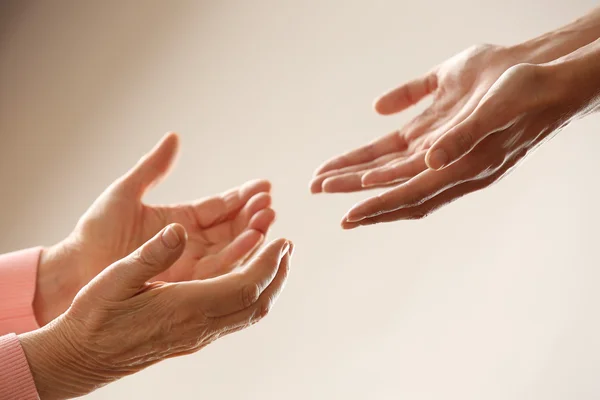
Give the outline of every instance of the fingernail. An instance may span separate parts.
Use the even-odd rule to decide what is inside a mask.
[[[283,258],[285,254],[289,252],[291,242],[287,241],[283,247],[281,251],[280,257],[280,261]]]
[[[173,249],[177,248],[180,244],[181,242],[181,238],[174,227],[174,225],[170,225],[165,230],[162,235],[162,238],[163,242],[167,248]]]
[[[346,215],[345,220],[347,222],[352,223],[357,222],[363,219],[363,217]]]
[[[377,185],[377,183],[373,182],[369,182],[368,183],[369,179],[362,178],[364,179],[361,182],[361,186],[365,188]]]
[[[350,230],[355,228],[359,226],[358,224],[348,223],[343,223],[342,225],[342,229],[346,230]]]
[[[428,163],[429,167],[435,169],[439,169],[445,166],[448,162],[449,158],[448,159],[448,154],[442,149],[437,149],[431,153],[427,160],[427,165]]]
[[[293,242],[290,241],[289,244],[288,254],[291,258],[293,256],[294,250],[295,248]]]

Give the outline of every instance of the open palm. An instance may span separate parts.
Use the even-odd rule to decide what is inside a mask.
[[[426,170],[430,161],[426,156],[428,149],[449,129],[465,120],[475,109],[489,89],[507,69],[518,63],[517,57],[501,47],[490,45],[480,45],[469,48],[439,65],[423,76],[399,87],[380,97],[375,104],[376,111],[384,116],[400,112],[424,99],[428,95],[433,94],[433,103],[400,130],[393,132],[354,150],[333,158],[317,169],[310,185],[311,193],[328,192],[353,192],[372,188],[394,186],[409,180]]]
[[[249,257],[260,245],[275,217],[275,213],[271,208],[270,185],[268,181],[253,181],[219,195],[182,204],[166,205],[149,205],[142,202],[143,194],[167,173],[177,153],[179,141],[177,134],[170,133],[149,153],[140,160],[133,168],[107,188],[80,219],[74,231],[65,242],[65,250],[75,255],[78,265],[79,283],[86,284],[107,266],[129,254],[170,223],[178,223],[184,226],[188,233],[188,244],[183,255],[170,269],[155,279],[166,281],[178,281],[210,278],[230,271]]]

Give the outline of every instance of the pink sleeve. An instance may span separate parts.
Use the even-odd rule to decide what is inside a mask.
[[[14,333],[4,336],[0,336],[0,399],[7,400],[38,400],[39,398],[31,372],[25,355],[17,337]]]
[[[16,252],[0,255],[0,334],[14,332],[4,336],[0,336],[0,399],[38,400],[38,396],[27,360],[17,337],[14,333],[21,333],[37,329],[38,325],[33,310],[33,301],[36,287],[37,271],[41,248],[34,248]]]
[[[40,247],[0,255],[0,335],[8,333],[23,333],[39,328],[33,309],[33,303],[36,285],[38,263],[41,252]]]

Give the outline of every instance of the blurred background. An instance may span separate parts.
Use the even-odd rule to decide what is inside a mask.
[[[596,0],[509,0],[401,1],[397,0],[47,1],[0,1],[0,252],[54,243],[65,236],[98,194],[170,130],[181,132],[183,148],[178,163],[169,178],[148,195],[147,202],[176,202],[210,195],[254,178],[272,179],[278,220],[270,237],[286,236],[297,244],[289,284],[271,314],[258,325],[214,343],[195,355],[169,360],[90,394],[88,399],[412,399],[596,399],[600,397],[600,264],[598,260],[600,213],[599,116],[593,116],[570,126],[499,184],[469,196],[423,220],[342,231],[338,224],[348,207],[369,194],[310,196],[307,186],[313,171],[323,160],[398,128],[425,105],[398,116],[380,118],[371,110],[372,99],[381,92],[418,75],[457,52],[475,43],[514,44],[573,20],[597,4]]]

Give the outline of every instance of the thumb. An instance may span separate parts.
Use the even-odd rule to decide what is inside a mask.
[[[374,105],[376,112],[382,115],[388,115],[402,111],[409,107],[418,103],[425,97],[436,91],[438,87],[438,80],[437,75],[434,69],[423,76],[406,83],[394,89],[389,91],[375,100]]]
[[[494,133],[507,127],[504,107],[492,98],[488,100],[483,102],[463,121],[450,129],[437,139],[428,151],[425,157],[426,164],[430,169],[440,170],[459,160],[470,152],[483,140]]]
[[[152,186],[154,186],[166,174],[172,165],[177,154],[179,146],[179,137],[174,131],[166,134],[154,148],[140,159],[136,165],[131,169],[120,179],[119,184],[123,189],[134,191],[140,197]]]
[[[97,276],[89,285],[88,291],[94,292],[94,297],[100,297],[116,301],[130,298],[141,290],[149,280],[168,269],[179,259],[185,248],[187,237],[184,227],[178,224],[171,224],[163,229],[140,247],[126,257],[114,263]]]

